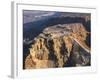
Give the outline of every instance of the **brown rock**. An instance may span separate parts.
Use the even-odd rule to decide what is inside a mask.
[[[62,67],[66,64],[67,64],[68,59],[69,59],[71,54],[74,54],[73,44],[77,43],[79,46],[80,44],[79,48],[81,46],[84,50],[88,52],[89,53],[90,53],[90,49],[85,43],[85,42],[87,35],[88,32],[85,29],[83,25],[79,23],[74,23],[76,24],[70,24],[58,25],[52,26],[48,28],[44,29],[43,33],[34,39],[34,43],[33,43],[31,48],[30,49],[30,53],[27,57],[25,61],[25,67],[26,69],[39,68],[47,68],[58,67]],[[50,57],[51,53],[52,55],[52,60]],[[52,43],[49,43],[49,41],[52,41]],[[76,64],[77,67],[80,64]],[[76,53],[78,52],[79,53],[78,49],[76,52]]]

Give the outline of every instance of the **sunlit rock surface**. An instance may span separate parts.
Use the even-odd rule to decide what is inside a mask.
[[[89,66],[90,64],[90,56],[91,56],[90,52],[90,48],[91,47],[87,46],[86,41],[87,36],[90,35],[90,32],[86,31],[85,27],[80,23],[73,23],[69,24],[62,24],[62,25],[60,24],[52,26],[49,27],[44,29],[37,37],[35,37],[31,46],[31,48],[29,48],[29,52],[30,51],[28,56],[26,57],[25,62],[25,69],[43,68],[50,68],[63,67],[67,67],[71,66],[69,67],[78,66]]]

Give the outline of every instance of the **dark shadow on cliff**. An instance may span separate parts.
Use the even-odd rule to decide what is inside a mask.
[[[28,23],[24,24],[23,25],[23,39],[24,39],[28,38],[29,40],[29,41],[34,39],[36,37],[42,32],[44,28],[59,24],[65,24],[78,23],[82,23],[85,27],[87,31],[91,32],[91,21],[90,20],[88,21],[85,20],[85,18],[75,17],[56,17],[52,18],[46,19],[41,20]],[[23,69],[24,67],[24,63],[25,59],[29,53],[29,48],[31,47],[31,43],[27,44],[26,45],[23,41]],[[89,36],[86,41],[89,46],[91,46],[91,37]],[[67,66],[71,66],[69,65],[71,64],[67,65]],[[70,60],[69,63],[71,63]]]

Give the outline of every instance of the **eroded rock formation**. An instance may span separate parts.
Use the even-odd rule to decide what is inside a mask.
[[[29,55],[26,57],[25,64],[25,69],[43,68],[47,68],[62,67],[67,66],[65,65],[69,64],[69,61],[71,61],[72,66],[84,66],[88,64],[90,64],[90,54],[86,54],[89,53],[90,53],[90,49],[85,42],[86,40],[86,38],[90,33],[86,31],[84,26],[82,24],[78,23],[75,23],[71,24],[66,24],[60,25],[60,24],[52,26],[49,27],[44,29],[42,33],[36,37],[33,41],[32,47],[29,49],[30,51]]]

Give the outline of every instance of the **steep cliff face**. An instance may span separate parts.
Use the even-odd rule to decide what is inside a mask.
[[[85,40],[86,42],[86,38],[89,32],[87,32],[82,24],[78,23],[73,23],[75,24],[69,24],[57,25],[51,26],[43,30],[43,31],[39,36],[34,39],[32,46],[29,50],[30,50],[30,52],[28,56],[26,58],[25,63],[25,67],[26,69],[39,68],[48,68],[61,67],[68,66],[70,63],[72,67],[73,66],[84,66],[88,64],[90,64],[90,54],[86,54],[89,53],[90,53],[90,48],[86,45]]]

